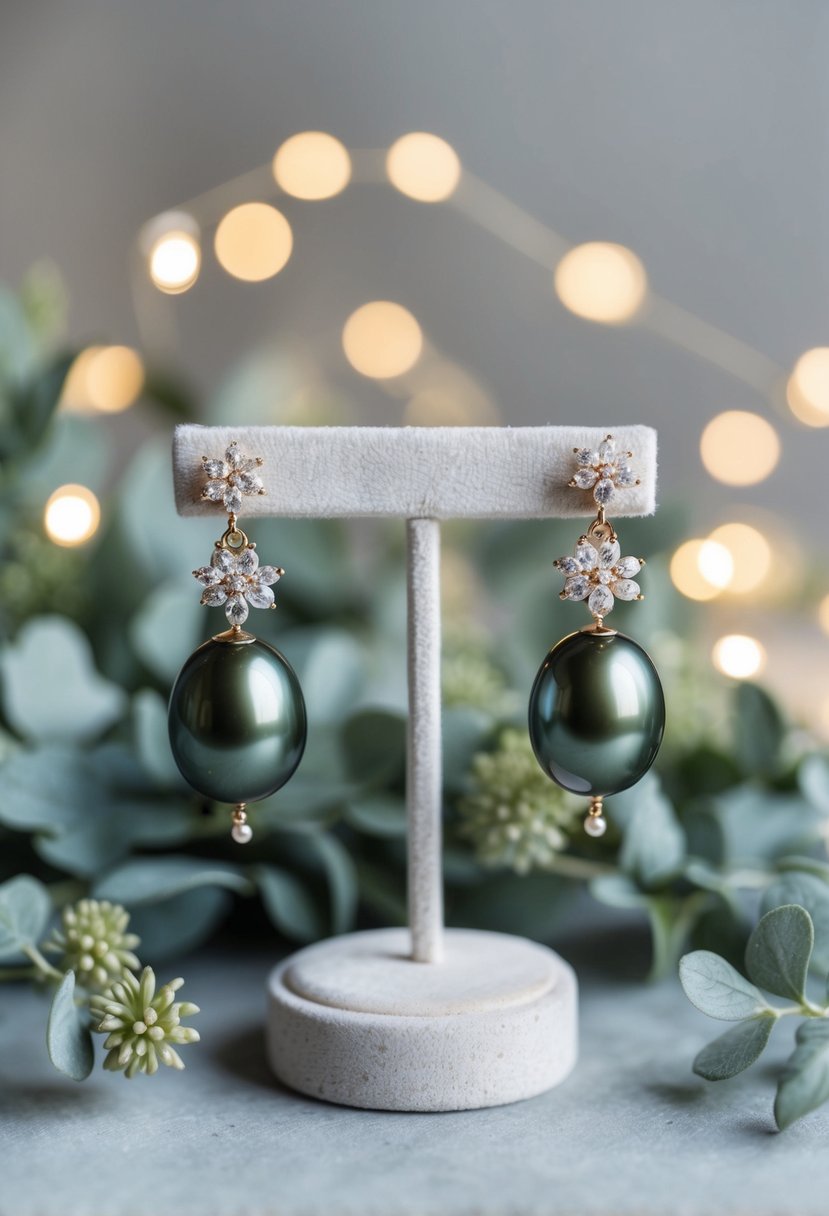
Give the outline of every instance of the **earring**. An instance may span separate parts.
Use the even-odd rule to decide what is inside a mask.
[[[215,545],[210,563],[192,572],[203,588],[201,604],[223,607],[230,627],[202,644],[186,661],[173,685],[168,712],[169,741],[177,765],[185,780],[206,798],[233,804],[231,837],[238,843],[249,843],[253,832],[247,821],[247,804],[267,797],[283,786],[297,769],[306,743],[306,714],[302,690],[293,668],[278,650],[241,628],[249,616],[249,606],[261,609],[275,608],[273,586],[285,573],[280,567],[260,566],[256,548],[236,520],[245,496],[266,493],[257,471],[264,462],[259,458],[244,458],[235,442],[229,444],[223,459],[203,458],[203,473],[207,479],[201,497],[206,501],[221,503],[228,514],[228,526]]]
[[[594,622],[558,642],[547,654],[535,678],[529,701],[529,732],[535,756],[545,773],[565,790],[590,797],[589,809],[583,826],[590,836],[601,837],[608,827],[602,813],[604,798],[635,785],[653,764],[661,743],[665,722],[664,697],[658,674],[649,656],[638,643],[604,624],[616,600],[642,600],[636,580],[645,559],[622,556],[616,533],[605,515],[605,508],[618,492],[638,483],[628,461],[634,454],[618,452],[612,436],[608,434],[596,452],[590,448],[574,449],[577,468],[569,487],[591,491],[598,515],[575,546],[574,555],[560,558],[553,564],[566,577],[561,600],[586,601]]]

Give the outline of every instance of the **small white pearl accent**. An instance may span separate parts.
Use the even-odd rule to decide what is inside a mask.
[[[604,835],[607,829],[607,821],[601,816],[589,815],[585,818],[584,825],[584,830],[591,837],[598,838]]]
[[[252,838],[253,833],[249,824],[245,823],[234,823],[231,830],[231,835],[234,841],[240,844],[247,844]]]

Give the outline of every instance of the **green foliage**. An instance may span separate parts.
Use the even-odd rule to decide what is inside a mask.
[[[47,1024],[46,1042],[50,1060],[56,1069],[76,1081],[82,1081],[88,1077],[94,1065],[94,1052],[91,1033],[75,1003],[75,991],[76,977],[74,971],[68,970],[54,993]]]
[[[0,960],[14,958],[25,953],[38,942],[43,932],[51,911],[51,902],[46,888],[35,879],[27,875],[21,875],[0,885]]]

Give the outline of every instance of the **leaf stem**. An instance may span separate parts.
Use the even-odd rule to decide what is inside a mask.
[[[31,959],[37,970],[45,976],[58,981],[63,981],[63,974],[49,963],[34,944],[30,944],[22,947],[22,951]]]
[[[619,873],[618,867],[605,863],[592,861],[579,857],[563,854],[555,856],[551,862],[545,867],[546,872],[570,878],[587,880],[595,878]]]

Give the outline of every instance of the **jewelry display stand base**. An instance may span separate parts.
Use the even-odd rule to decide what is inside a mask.
[[[457,929],[445,931],[445,959],[438,964],[412,961],[410,932],[403,929],[383,929],[337,937],[311,946],[290,957],[273,970],[268,983],[267,1039],[270,1063],[278,1078],[296,1091],[340,1105],[396,1111],[448,1111],[497,1106],[538,1095],[561,1082],[573,1068],[577,1053],[577,985],[573,970],[554,951],[525,939],[496,933]]]

